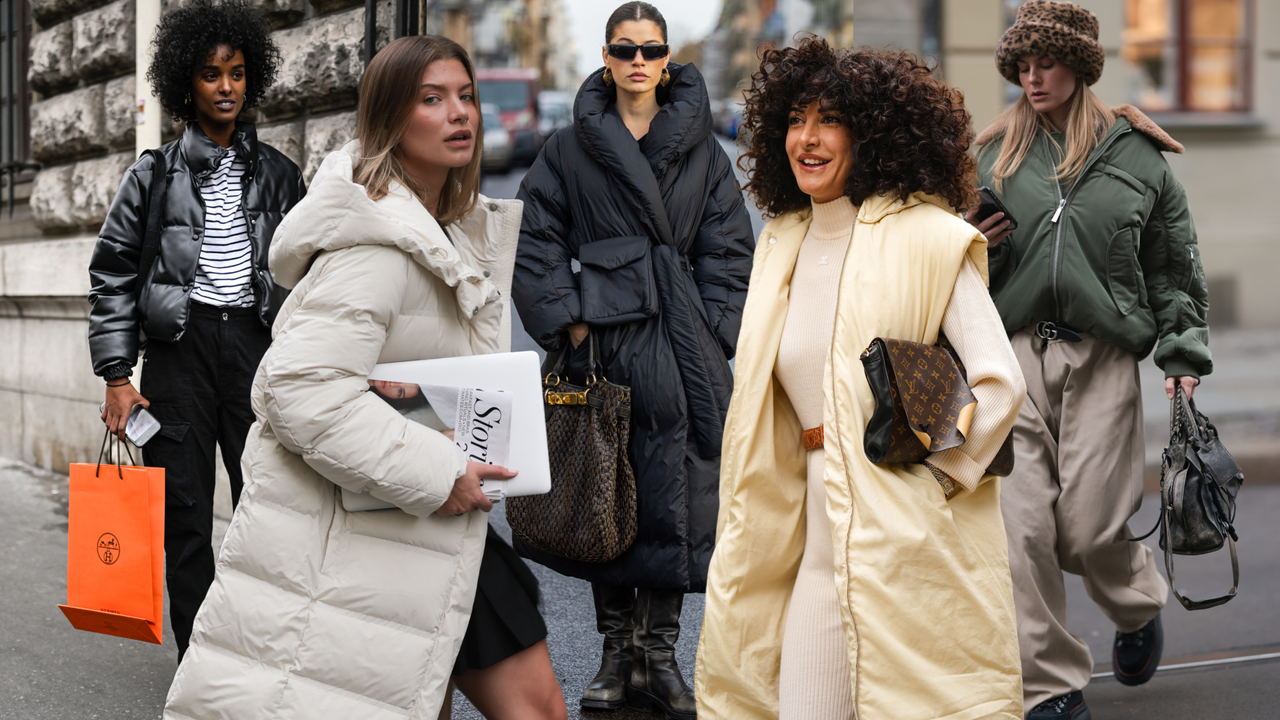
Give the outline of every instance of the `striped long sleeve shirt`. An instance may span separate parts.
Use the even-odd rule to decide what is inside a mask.
[[[200,191],[205,207],[205,226],[192,297],[196,301],[213,306],[252,306],[255,301],[251,278],[253,268],[251,244],[247,230],[246,218],[241,206],[243,190],[243,177],[248,164],[232,150],[228,150],[216,171],[210,174],[201,185]]]

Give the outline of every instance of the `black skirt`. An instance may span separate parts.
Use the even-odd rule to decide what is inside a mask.
[[[537,578],[490,524],[480,568],[476,595],[471,616],[452,674],[460,675],[471,669],[485,669],[547,638],[547,629],[538,608],[539,590]]]

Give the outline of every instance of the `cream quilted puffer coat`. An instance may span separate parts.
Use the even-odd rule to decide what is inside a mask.
[[[191,645],[169,690],[165,719],[303,720],[436,719],[470,613],[486,534],[487,512],[446,518],[434,514],[466,467],[462,453],[443,435],[406,419],[367,390],[366,378],[375,363],[495,352],[509,349],[508,296],[522,204],[482,198],[474,214],[443,230],[403,186],[376,203],[351,178],[354,143],[328,156],[312,183],[307,198],[290,213],[275,235],[269,261],[277,283],[293,289],[273,327],[274,341],[257,372],[252,397],[256,417],[242,460],[246,487],[221,550],[215,581],[197,616]],[[358,513],[343,511],[339,488],[372,493],[400,509]]]

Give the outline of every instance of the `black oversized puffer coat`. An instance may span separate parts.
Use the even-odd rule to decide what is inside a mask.
[[[150,154],[142,156],[125,174],[103,224],[89,265],[90,293],[89,345],[95,374],[108,379],[129,375],[145,338],[175,343],[185,330],[205,226],[205,210],[199,187],[208,175],[217,170],[227,151],[203,133],[196,123],[189,123],[181,137],[159,148],[165,158],[168,184],[164,200],[159,251],[146,279],[137,277],[148,215],[148,199],[154,161]],[[268,268],[268,252],[273,234],[287,212],[302,199],[306,191],[300,168],[278,150],[257,140],[255,125],[248,122],[237,122],[231,146],[247,164],[242,201],[253,257],[253,272],[251,276],[259,319],[269,329],[286,293],[277,290]],[[136,301],[134,291],[137,282],[148,283]]]
[[[750,221],[728,157],[711,132],[711,118],[704,80],[693,65],[668,64],[673,82],[657,91],[661,109],[640,141],[634,139],[615,108],[615,91],[603,83],[601,70],[587,79],[575,99],[575,123],[552,136],[523,181],[519,197],[525,204],[512,293],[524,327],[541,346],[552,353],[567,344],[566,328],[587,321],[609,381],[632,387],[632,433],[629,452],[638,488],[638,534],[632,547],[610,563],[580,563],[549,555],[517,541],[515,548],[527,557],[564,574],[598,582],[644,588],[703,592],[714,544],[722,430],[733,385],[728,360],[734,353],[755,248]],[[571,258],[581,262],[581,275],[571,269]]]

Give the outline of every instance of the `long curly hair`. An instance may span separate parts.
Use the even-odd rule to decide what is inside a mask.
[[[195,72],[204,65],[210,52],[221,44],[240,51],[245,57],[246,87],[243,109],[253,108],[275,81],[282,62],[281,54],[261,13],[247,0],[190,0],[183,5],[167,13],[161,18],[151,43],[152,57],[146,76],[165,111],[178,121],[190,122],[195,120],[194,104],[188,102],[192,89]]]
[[[976,164],[967,151],[974,137],[961,93],[933,76],[931,68],[910,53],[875,49],[834,49],[823,39],[811,35],[794,47],[766,49],[746,97],[741,133],[747,147],[738,162],[749,178],[746,188],[767,216],[772,217],[809,207],[812,200],[797,185],[785,147],[790,111],[817,101],[824,110],[837,111],[851,134],[854,167],[846,182],[845,193],[855,205],[876,193],[905,199],[915,191],[940,196],[958,210],[971,205],[975,197],[974,183]]]

